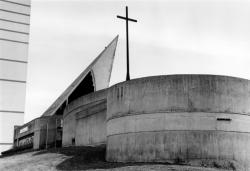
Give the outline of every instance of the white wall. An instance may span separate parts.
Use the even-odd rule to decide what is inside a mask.
[[[8,1],[0,1],[0,153],[5,150],[9,149],[12,145],[13,141],[13,137],[14,125],[22,125],[24,120],[25,97],[26,89],[27,58],[28,56],[29,32],[30,10],[30,0],[12,0]]]

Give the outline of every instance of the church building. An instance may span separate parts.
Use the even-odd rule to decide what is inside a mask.
[[[210,160],[234,161],[240,164],[245,171],[250,171],[250,80],[228,76],[193,74],[164,75],[130,79],[128,71],[127,80],[111,86],[109,84],[118,39],[118,35],[111,42],[100,54],[75,80],[40,117],[21,126],[16,126],[14,132],[14,149],[22,150],[28,148],[39,149],[56,147],[85,146],[106,146],[106,160],[110,162],[171,162],[180,161],[184,162]],[[128,25],[127,30],[127,67],[129,72]],[[126,20],[126,24],[130,21],[138,22],[128,18],[126,7],[126,17],[118,17]]]

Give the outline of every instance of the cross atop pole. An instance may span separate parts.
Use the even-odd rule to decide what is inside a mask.
[[[127,72],[126,81],[130,80],[129,64],[129,40],[128,31],[129,33],[128,26],[128,21],[137,22],[137,20],[129,18],[128,17],[128,8],[126,5],[126,17],[121,16],[117,15],[117,19],[118,18],[126,20],[126,43],[127,47],[126,45],[127,53]]]

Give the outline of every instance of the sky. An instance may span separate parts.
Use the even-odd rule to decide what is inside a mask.
[[[129,7],[129,18],[138,19],[137,23],[129,22],[130,50],[130,79],[156,75],[181,74],[211,74],[232,76],[250,79],[250,0],[129,0],[125,1],[115,0],[32,0],[31,6],[30,35],[27,80],[25,115],[25,123],[40,116],[87,66],[91,63],[116,35],[119,35],[118,43],[111,77],[110,86],[126,80],[126,44],[125,21],[115,17],[119,15],[125,16],[125,5]]]

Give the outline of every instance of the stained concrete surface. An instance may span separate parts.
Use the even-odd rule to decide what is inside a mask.
[[[63,140],[62,142],[63,146],[74,146],[71,139],[75,139],[75,145],[78,146],[95,145],[106,144],[106,117],[107,107],[106,103],[107,90],[102,90],[82,97],[70,103],[64,113],[63,118],[64,122],[63,123]]]
[[[33,137],[33,141],[31,146],[35,149],[45,148],[46,144],[46,140],[49,146],[55,146],[57,126],[56,122],[61,119],[61,116],[43,116],[45,117],[40,117],[33,120],[21,126],[15,128],[14,137],[14,143],[15,147],[20,147],[23,145],[19,143],[20,140],[24,140],[32,136]],[[27,131],[20,133],[20,129],[21,130],[25,128],[27,128]]]
[[[111,87],[108,91],[107,104],[107,161],[126,162],[130,161],[141,162],[155,162],[179,159],[189,161],[195,159],[219,159],[232,160],[236,161],[244,167],[246,171],[250,169],[250,109],[250,84],[249,80],[232,77],[211,75],[168,75],[164,76],[160,76],[141,78],[117,84]]]
[[[82,97],[69,104],[64,113],[63,142],[63,146],[82,145],[98,145],[98,143],[105,143],[107,134],[107,147],[106,160],[112,162],[166,162],[178,160],[182,160],[186,162],[191,162],[194,160],[225,160],[228,162],[235,162],[244,167],[245,171],[248,171],[250,167],[250,99],[250,83],[248,80],[232,77],[209,75],[168,75],[166,76],[160,76],[141,78],[117,84],[108,89],[90,94]],[[72,138],[76,140],[74,145]]]

